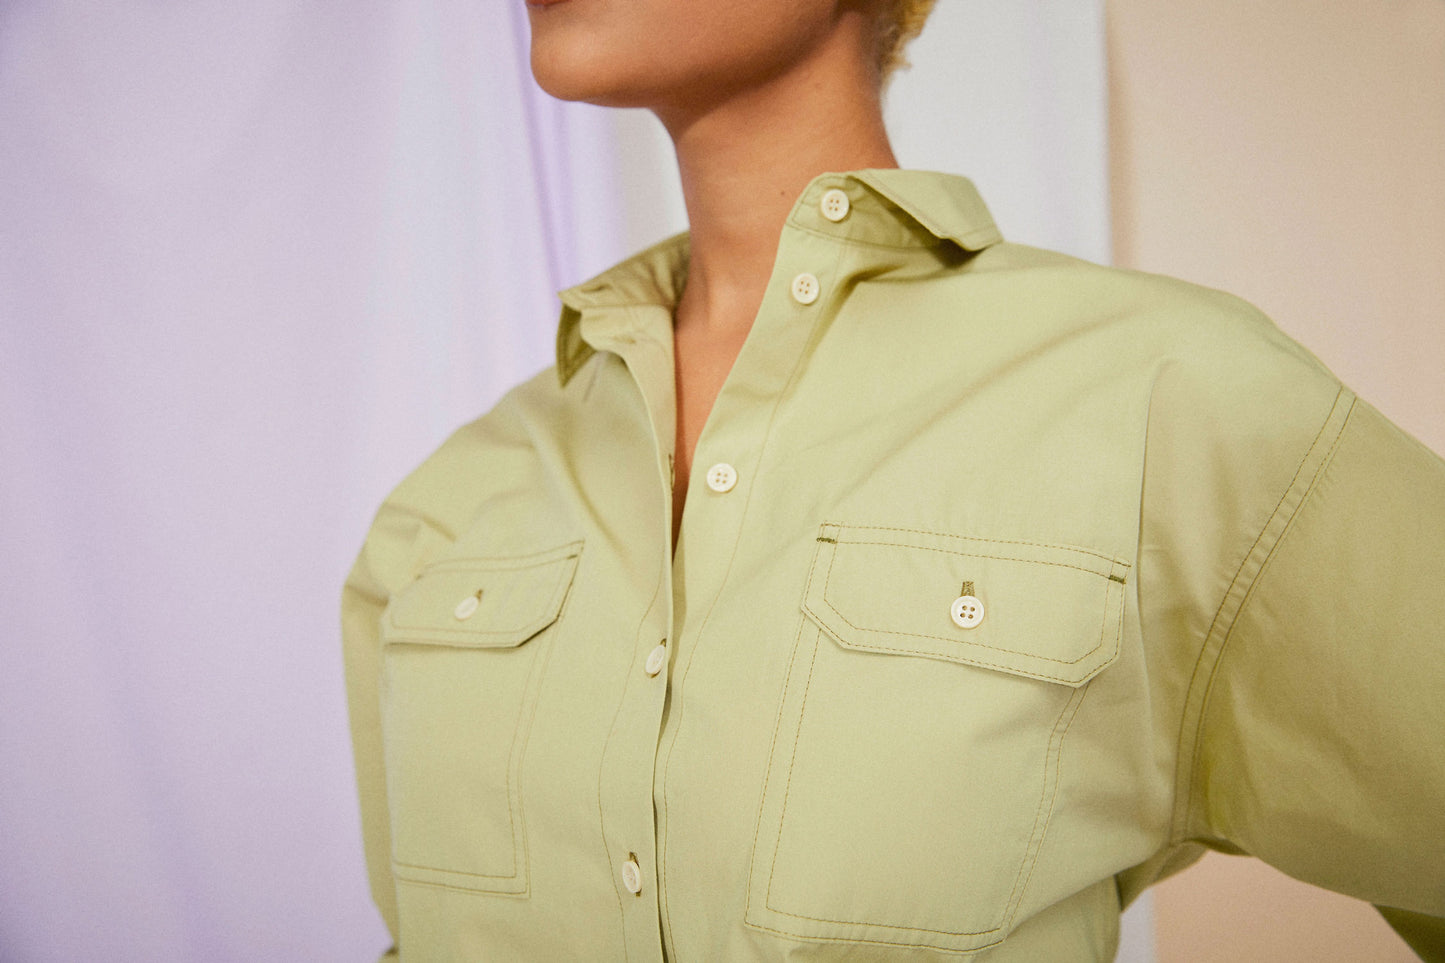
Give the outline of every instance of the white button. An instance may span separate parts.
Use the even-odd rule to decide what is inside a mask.
[[[639,894],[642,888],[642,880],[640,868],[637,862],[629,858],[622,866],[622,876],[624,885],[628,891],[634,894]]]
[[[645,662],[645,670],[648,676],[656,676],[661,670],[666,661],[666,649],[664,644],[657,644],[649,653]]]
[[[812,274],[804,272],[797,275],[792,281],[791,290],[792,295],[797,302],[804,305],[812,304],[818,298],[820,291],[820,285],[817,278]]]
[[[840,222],[848,216],[850,209],[850,202],[847,194],[842,190],[835,188],[827,191],[823,194],[820,203],[821,212],[826,219],[833,222]]]
[[[980,624],[984,616],[984,605],[976,596],[966,595],[956,598],[951,607],[951,617],[955,624],[962,628],[969,629],[975,627]]]
[[[475,613],[479,605],[479,598],[475,595],[471,595],[461,600],[456,606],[454,610],[454,615],[457,620],[465,620]]]
[[[726,463],[719,463],[712,466],[708,471],[706,481],[710,489],[716,492],[725,493],[731,490],[737,482],[737,473],[733,466]]]

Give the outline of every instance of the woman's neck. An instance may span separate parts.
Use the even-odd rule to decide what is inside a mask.
[[[656,111],[674,141],[691,232],[689,278],[676,311],[676,324],[694,327],[704,336],[738,343],[751,326],[770,276],[782,227],[798,195],[814,177],[823,171],[897,167],[884,127],[878,83],[846,35],[769,81],[700,108]]]

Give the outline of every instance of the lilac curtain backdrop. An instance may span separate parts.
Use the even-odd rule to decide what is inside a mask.
[[[375,4],[304,3],[299,0],[123,4],[78,0],[6,0],[0,7],[0,697],[0,961],[348,961],[375,958],[387,939],[366,894],[345,717],[336,611],[341,581],[377,502],[448,430],[484,411],[508,386],[551,362],[557,290],[682,225],[665,143],[648,117],[556,103],[530,84],[521,0],[396,0]],[[889,112],[905,163],[976,173],[1009,236],[1098,258],[1107,257],[1102,11],[1095,2],[997,0],[942,5]],[[1128,928],[1123,960],[1149,960],[1146,918]]]

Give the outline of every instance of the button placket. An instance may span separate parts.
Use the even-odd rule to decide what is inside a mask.
[[[784,231],[769,292],[761,308],[754,330],[777,326],[768,340],[787,351],[776,352],[774,361],[766,362],[762,374],[780,388],[784,385],[791,369],[775,362],[782,354],[805,350],[808,335],[825,309],[831,311],[831,295],[824,298],[824,281],[813,271],[822,271],[822,279],[836,276],[850,249],[840,242],[840,232],[822,232],[800,220],[801,230],[794,230],[791,224]],[[694,452],[699,465],[712,463],[702,480],[713,496],[748,491],[754,480],[750,474],[747,486],[740,487],[742,473],[756,471],[755,448],[760,442],[750,431],[738,432],[739,425],[733,421],[730,386],[733,376],[729,376],[716,400],[703,444]],[[699,537],[710,540],[718,533],[709,530],[711,523],[734,518],[730,513],[719,515],[705,509],[686,526],[680,539],[690,542]],[[835,188],[838,195],[829,199],[828,209],[842,219],[852,207],[845,191]],[[740,462],[710,461],[719,454],[738,456]],[[735,367],[754,360],[746,349],[739,356]],[[823,198],[813,200],[813,222],[815,226]],[[778,288],[785,283],[791,305],[780,298]],[[739,494],[734,496],[739,508],[744,500]],[[720,509],[724,501],[708,499]]]
[[[727,642],[711,636],[697,613],[706,612],[728,581],[731,552],[746,525],[758,525],[761,512],[749,509],[753,494],[770,480],[769,441],[775,437],[774,414],[785,402],[787,388],[801,369],[812,341],[835,307],[834,278],[846,278],[856,250],[845,243],[845,230],[822,228],[816,197],[784,231],[769,287],[749,339],[764,342],[772,350],[760,352],[755,344],[745,345],[714,404],[704,436],[694,455],[702,479],[695,479],[693,493],[706,496],[688,505],[677,549],[688,558],[688,564],[674,569],[673,598],[687,598],[686,615],[673,625],[668,646],[676,649],[676,673],[684,675],[698,652]],[[658,766],[654,775],[654,810],[660,840],[669,836],[669,824],[686,819],[669,815],[667,774],[685,702],[678,700],[657,741]],[[657,901],[665,913],[670,889],[662,879],[672,869],[671,854],[658,854],[650,869],[658,886]],[[661,695],[668,689],[660,680],[654,691]]]

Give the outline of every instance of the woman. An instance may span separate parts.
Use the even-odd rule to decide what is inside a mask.
[[[557,97],[653,109],[675,142],[691,229],[564,293],[556,364],[454,436],[386,500],[347,584],[343,611],[353,727],[374,895],[406,959],[1103,960],[1113,957],[1120,906],[1209,847],[1253,853],[1302,878],[1374,901],[1421,953],[1445,953],[1445,844],[1441,690],[1445,683],[1445,465],[1382,418],[1250,307],[1221,294],[1004,243],[966,180],[896,169],[880,114],[881,81],[930,5],[906,0],[532,0],[532,62],[539,83]]]

